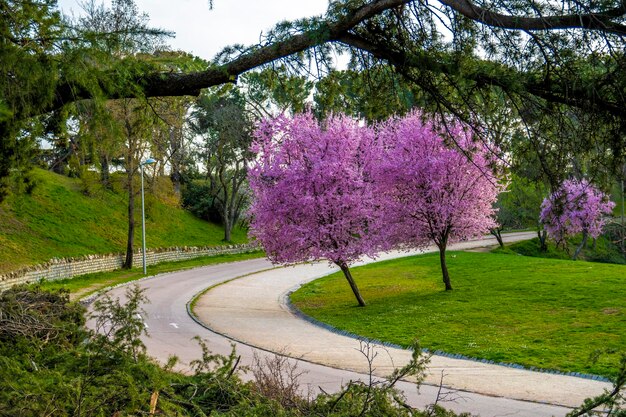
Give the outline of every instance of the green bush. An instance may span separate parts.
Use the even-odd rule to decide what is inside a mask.
[[[0,293],[0,387],[0,416],[39,417],[141,416],[145,415],[254,417],[258,416],[313,417],[383,416],[390,417],[455,417],[454,413],[437,406],[424,410],[413,409],[405,403],[404,397],[393,387],[401,377],[412,376],[421,381],[426,361],[418,347],[414,346],[413,361],[393,373],[388,379],[370,384],[351,381],[338,393],[320,395],[314,398],[293,396],[299,389],[297,365],[289,365],[282,359],[256,364],[255,381],[243,383],[235,372],[239,361],[234,349],[229,356],[214,355],[201,340],[202,356],[192,363],[194,374],[188,375],[172,372],[177,360],[172,357],[165,366],[158,365],[146,355],[140,337],[145,331],[143,323],[136,318],[146,300],[141,290],[131,286],[126,293],[127,304],[105,297],[94,306],[93,318],[97,326],[107,323],[106,332],[94,333],[84,328],[83,307],[70,303],[66,292],[47,293],[36,287],[17,287]],[[613,401],[615,397],[602,397],[591,405]],[[264,395],[262,387],[274,387],[271,395]]]
[[[183,207],[192,213],[198,218],[216,223],[221,223],[222,219],[218,209],[217,208],[209,186],[205,181],[190,181],[182,189],[182,193],[181,198]]]

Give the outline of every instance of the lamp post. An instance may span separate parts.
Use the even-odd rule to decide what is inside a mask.
[[[153,164],[157,161],[153,158],[149,158],[139,164],[141,176],[141,199],[142,221],[142,246],[143,268],[143,274],[145,275],[147,274],[146,261],[146,245],[145,222],[144,194],[144,166]]]

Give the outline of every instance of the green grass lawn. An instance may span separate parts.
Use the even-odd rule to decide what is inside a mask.
[[[626,266],[586,262],[535,258],[506,254],[449,252],[448,259],[453,291],[446,292],[441,281],[438,254],[428,254],[354,268],[353,275],[368,305],[359,309],[343,275],[336,274],[308,283],[290,296],[293,304],[303,312],[321,321],[356,334],[405,346],[417,337],[425,348],[524,366],[611,376],[613,359],[609,354],[593,364],[589,357],[598,349],[624,349],[626,345]]]
[[[128,270],[120,270],[88,274],[67,279],[50,281],[43,281],[40,285],[43,289],[50,290],[55,290],[64,289],[70,292],[73,299],[81,298],[106,287],[133,281],[144,277],[143,268],[139,267]],[[249,259],[264,257],[265,253],[262,251],[255,251],[253,252],[238,254],[229,254],[201,257],[182,261],[172,262],[165,262],[147,267],[147,274],[148,276],[197,267],[229,262],[241,261]]]
[[[114,191],[93,188],[90,196],[84,195],[82,181],[37,169],[32,172],[37,184],[31,195],[12,195],[0,205],[0,274],[25,266],[47,261],[52,258],[71,257],[92,254],[121,253],[125,251],[127,232],[127,194],[117,180]],[[181,246],[213,246],[223,244],[223,230],[221,226],[198,219],[190,213],[178,207],[176,199],[158,199],[148,192],[146,196],[146,208],[147,248]],[[135,245],[141,245],[141,207],[138,196],[136,204]],[[233,233],[233,243],[243,243],[247,241],[246,232],[238,228]]]

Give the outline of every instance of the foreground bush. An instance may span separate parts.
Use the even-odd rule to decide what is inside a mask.
[[[84,328],[83,307],[70,303],[67,293],[47,293],[38,288],[16,287],[0,294],[0,416],[116,416],[283,416],[287,417],[328,416],[427,416],[452,417],[456,414],[435,406],[423,411],[411,408],[394,386],[399,379],[410,376],[420,381],[427,359],[419,353],[414,353],[412,362],[403,368],[396,370],[388,379],[369,383],[351,381],[338,393],[310,397],[301,391],[299,381],[301,374],[295,365],[280,356],[264,360],[257,358],[252,368],[253,382],[243,383],[236,373],[239,360],[234,350],[229,356],[214,355],[200,339],[203,355],[193,363],[194,375],[184,375],[171,371],[177,360],[173,358],[163,367],[148,358],[140,336],[146,332],[142,322],[136,317],[146,299],[138,287],[130,287],[127,293],[127,304],[106,297],[95,304],[92,319],[101,332],[95,333]],[[589,402],[588,407],[620,401],[619,390],[624,383],[625,372],[622,368],[616,391]],[[366,361],[372,358],[372,348],[366,342],[361,347]],[[620,416],[617,405],[611,415]],[[587,415],[585,409],[574,415]]]

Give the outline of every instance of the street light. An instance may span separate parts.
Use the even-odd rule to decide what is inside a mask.
[[[142,245],[143,267],[143,274],[145,275],[147,274],[146,261],[146,245],[145,222],[144,194],[144,166],[153,164],[157,162],[154,158],[149,158],[139,164],[141,175],[141,198],[142,220]]]

